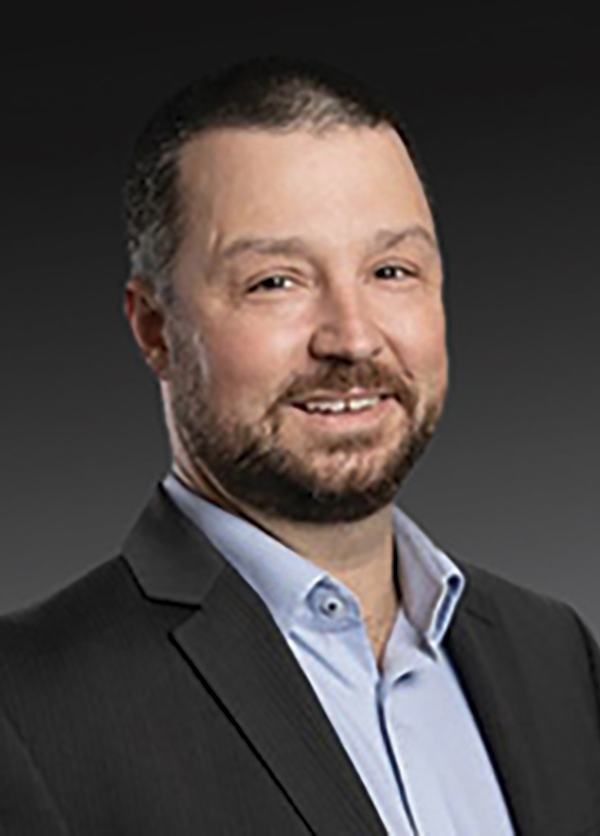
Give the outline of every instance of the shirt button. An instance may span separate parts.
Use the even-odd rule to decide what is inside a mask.
[[[310,597],[309,604],[314,613],[321,617],[325,617],[328,622],[333,623],[338,623],[344,619],[348,614],[348,604],[337,590],[331,588],[330,584],[316,586]]]
[[[344,603],[338,598],[332,595],[328,595],[319,601],[318,607],[321,612],[328,617],[333,618],[338,616],[344,611]]]

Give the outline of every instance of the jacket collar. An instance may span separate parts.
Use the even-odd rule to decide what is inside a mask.
[[[522,726],[519,709],[522,699],[515,686],[517,681],[511,674],[512,663],[488,600],[476,586],[467,566],[459,564],[468,581],[445,642],[445,646],[481,734],[505,797],[505,801],[519,835],[538,833],[533,817],[531,788],[529,784],[530,771],[527,767],[526,730]]]
[[[191,522],[186,519],[159,486],[126,541],[122,551],[145,595],[152,600],[181,603],[195,607],[189,618],[173,631],[172,640],[231,716],[240,731],[248,739],[312,831],[319,834],[385,834],[385,828],[361,780],[315,694],[262,600]]]
[[[376,834],[385,832],[375,807],[305,675],[292,654],[263,601],[193,523],[178,510],[160,484],[124,544],[123,553],[147,598],[187,605],[195,609],[173,633],[174,644],[230,712],[242,734],[248,737],[311,829],[320,834]],[[538,811],[548,808],[538,771],[526,747],[530,725],[523,699],[523,673],[517,670],[514,648],[498,625],[493,600],[480,583],[478,570],[453,558],[466,577],[466,585],[444,643],[495,768],[519,836],[539,833]]]

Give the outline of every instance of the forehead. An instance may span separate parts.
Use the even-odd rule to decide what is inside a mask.
[[[421,183],[400,136],[389,126],[374,128],[337,126],[323,133],[302,129],[284,132],[260,129],[222,129],[208,131],[188,141],[182,150],[179,163],[179,183],[186,219],[195,228],[203,227],[213,240],[231,234],[283,234],[321,237],[347,235],[358,239],[376,228],[400,227],[420,222],[434,234],[433,221]]]

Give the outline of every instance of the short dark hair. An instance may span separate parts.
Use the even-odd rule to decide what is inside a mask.
[[[321,63],[286,57],[272,56],[251,59],[190,84],[164,103],[151,118],[136,142],[127,173],[125,188],[125,204],[127,239],[131,273],[144,276],[167,306],[173,301],[171,268],[184,232],[184,221],[178,187],[178,163],[181,150],[186,142],[205,130],[223,128],[260,128],[283,131],[307,127],[320,134],[337,125],[377,127],[386,124],[396,130],[403,142],[427,193],[424,174],[413,144],[393,109],[379,100],[364,84],[348,74]]]

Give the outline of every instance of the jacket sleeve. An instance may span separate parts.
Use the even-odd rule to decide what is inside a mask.
[[[26,748],[5,716],[0,711],[0,836],[68,836],[68,830],[54,803],[41,775],[35,765]]]

